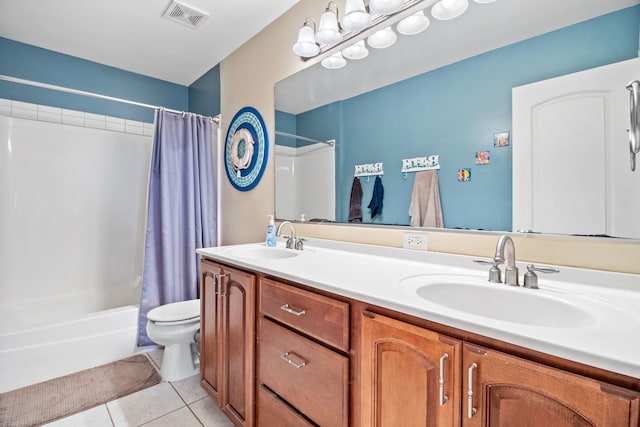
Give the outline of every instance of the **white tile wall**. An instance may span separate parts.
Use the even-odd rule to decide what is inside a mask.
[[[154,124],[95,114],[85,112],[23,102],[0,98],[0,115],[26,119],[50,122],[82,127],[87,127],[104,130],[149,136],[153,136],[155,129]]]

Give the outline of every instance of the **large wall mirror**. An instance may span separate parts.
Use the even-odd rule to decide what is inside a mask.
[[[482,4],[469,0],[468,10],[455,20],[439,21],[431,18],[429,1],[425,13],[432,21],[426,31],[412,36],[399,35],[395,45],[385,49],[368,48],[368,57],[350,61],[341,69],[326,69],[318,63],[276,84],[275,91],[276,127],[276,215],[279,219],[348,222],[350,198],[356,165],[383,163],[383,213],[371,219],[367,206],[373,195],[375,176],[361,180],[362,192],[363,223],[405,226],[410,224],[409,210],[415,174],[401,174],[402,160],[438,155],[440,168],[437,172],[445,228],[477,230],[513,231],[513,189],[512,88],[637,57],[639,40],[640,0],[503,0]],[[575,153],[578,161],[589,162],[589,153]],[[332,144],[315,143],[309,140],[336,141]],[[593,234],[562,230],[563,234]],[[630,196],[640,200],[640,188],[637,194]],[[302,136],[297,139],[281,133]]]

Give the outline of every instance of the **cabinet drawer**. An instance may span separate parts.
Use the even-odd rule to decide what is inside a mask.
[[[258,427],[314,427],[312,424],[277,397],[275,394],[263,386],[259,388],[258,397]]]
[[[261,279],[260,308],[261,313],[345,352],[349,351],[348,329],[349,321],[349,304],[340,301],[276,282],[268,279]]]
[[[259,382],[267,386],[314,422],[322,426],[347,426],[348,420],[348,358],[347,358],[262,317],[259,324]]]

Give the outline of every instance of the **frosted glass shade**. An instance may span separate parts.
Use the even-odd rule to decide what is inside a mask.
[[[386,48],[391,46],[397,41],[397,36],[390,27],[387,27],[378,31],[367,38],[367,42],[369,46],[373,48],[380,49]]]
[[[371,12],[382,15],[389,15],[399,11],[402,7],[404,0],[370,0],[369,4],[369,8]]]
[[[337,17],[336,13],[331,10],[326,10],[321,17],[318,29],[316,33],[316,41],[321,45],[325,44],[330,45],[337,43],[342,40],[342,35],[339,30],[338,25]]]
[[[342,27],[348,31],[358,31],[364,28],[369,24],[371,17],[365,8],[363,0],[346,0],[345,11],[341,21]]]
[[[441,0],[432,6],[431,13],[434,18],[440,20],[448,20],[453,19],[459,16],[464,13],[467,9],[469,5],[467,0]]]
[[[355,60],[362,59],[368,56],[369,52],[365,45],[364,41],[362,40],[342,50],[343,56],[348,59]]]
[[[486,4],[495,2],[497,0],[473,0],[477,3],[482,4]]]
[[[407,35],[412,35],[420,33],[426,30],[430,26],[430,21],[427,16],[425,16],[422,10],[400,21],[397,26],[397,30],[400,34]]]
[[[318,54],[320,49],[315,40],[314,30],[312,26],[305,23],[299,31],[298,40],[293,46],[293,50],[298,56],[305,57],[310,57],[314,56]]]
[[[322,66],[328,69],[337,69],[341,68],[345,66],[347,62],[346,60],[340,52],[338,52],[322,60],[321,63]]]

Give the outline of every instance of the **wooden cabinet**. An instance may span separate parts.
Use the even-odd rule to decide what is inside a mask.
[[[364,311],[361,321],[360,350],[360,380],[361,426],[367,426],[440,427],[460,425],[460,361],[462,345],[459,341],[416,326],[380,315]]]
[[[380,315],[364,311],[362,315],[360,343],[360,417],[362,426],[517,427],[551,426],[556,427],[638,427],[640,423],[640,393],[598,381],[483,347],[454,339],[417,326]]]
[[[255,344],[255,275],[207,260],[202,260],[201,265],[201,354],[200,380],[202,386],[229,417],[236,426],[254,426],[254,416],[255,386],[254,382],[255,362],[254,356]]]
[[[257,425],[265,427],[287,425],[296,426],[315,425],[332,427],[349,426],[349,359],[346,353],[349,347],[348,335],[349,327],[349,304],[267,279],[260,279],[259,301],[260,317],[258,323],[258,385],[261,394],[257,410]],[[279,413],[284,417],[274,424],[274,415]]]
[[[463,389],[468,392],[463,412],[463,426],[516,427],[552,426],[557,427],[630,427],[639,425],[640,394],[509,355],[482,347],[465,343],[463,353]]]

